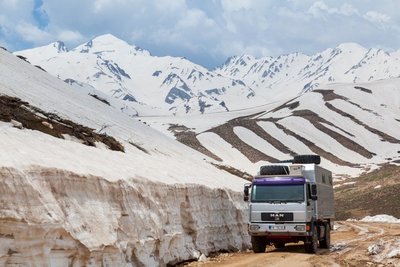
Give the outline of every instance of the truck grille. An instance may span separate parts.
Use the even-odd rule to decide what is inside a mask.
[[[293,221],[293,214],[294,213],[273,212],[275,213],[261,213],[261,220],[264,221],[274,221],[272,222],[281,221]]]

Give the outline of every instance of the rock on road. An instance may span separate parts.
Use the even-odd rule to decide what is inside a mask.
[[[184,266],[206,267],[211,266],[228,267],[253,267],[264,266],[287,267],[294,266],[298,267],[321,266],[389,266],[400,267],[400,224],[380,223],[349,221],[344,222],[335,222],[335,226],[336,230],[332,232],[332,243],[330,249],[319,249],[317,254],[309,254],[305,253],[302,243],[296,244],[287,244],[285,248],[281,249],[276,249],[272,246],[268,247],[266,253],[255,254],[251,251],[247,252],[233,253],[224,253],[214,258],[210,258],[202,262],[193,262]]]

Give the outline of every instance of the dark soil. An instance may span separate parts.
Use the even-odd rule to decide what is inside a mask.
[[[338,127],[331,123],[320,117],[315,113],[309,110],[297,110],[293,112],[294,117],[295,116],[301,117],[307,120],[311,123],[318,129],[326,134],[330,136],[342,145],[347,148],[361,155],[366,158],[371,159],[374,154],[363,147],[357,143],[343,135],[337,132],[330,129],[323,125],[324,123],[332,126],[338,129]],[[341,131],[345,132],[345,131],[339,128]],[[347,134],[352,135],[350,134],[346,132]]]
[[[380,131],[362,122],[350,114],[347,113],[335,107],[331,104],[329,103],[325,103],[326,107],[327,107],[331,110],[339,114],[344,117],[346,117],[350,119],[354,122],[362,126],[369,131],[377,135],[381,138],[382,141],[385,141],[391,143],[396,143],[394,144],[400,143],[400,140],[387,134]]]
[[[172,123],[168,129],[168,130],[172,132],[176,138],[176,140],[212,158],[218,161],[222,161],[222,159],[217,156],[210,151],[201,144],[197,138],[197,134],[185,126],[181,125],[173,124]]]
[[[64,139],[63,135],[66,134],[78,138],[84,145],[95,146],[95,142],[101,142],[107,146],[111,150],[124,152],[124,146],[114,138],[105,134],[98,134],[92,129],[82,125],[73,122],[69,120],[60,118],[59,116],[53,113],[48,113],[36,107],[32,106],[27,102],[22,101],[21,99],[4,95],[0,95],[0,121],[9,122],[13,120],[21,123],[23,128],[39,131],[57,138]]]
[[[372,91],[369,89],[359,86],[355,86],[354,88],[362,91],[368,93],[372,94]]]
[[[348,101],[348,98],[345,97],[341,95],[336,94],[334,91],[335,90],[323,90],[317,89],[319,90],[314,90],[313,92],[322,94],[323,98],[324,101],[327,102],[337,99],[342,99],[340,100]]]
[[[233,148],[237,149],[253,163],[261,161],[275,162],[279,162],[279,160],[262,152],[251,146],[238,137],[234,132],[234,127],[243,126],[245,122],[246,118],[238,118],[230,121],[222,125],[213,128],[207,131],[214,133],[218,135],[227,142],[231,144]]]

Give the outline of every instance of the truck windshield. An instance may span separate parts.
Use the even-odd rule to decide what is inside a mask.
[[[293,185],[287,184],[289,185],[253,185],[252,188],[251,198],[252,202],[303,202],[305,198],[304,195],[304,184],[297,185]]]

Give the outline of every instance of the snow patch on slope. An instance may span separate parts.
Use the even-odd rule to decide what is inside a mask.
[[[380,215],[368,216],[367,216],[361,219],[360,221],[367,222],[377,222],[394,223],[400,223],[400,219],[398,219],[395,217],[390,215],[382,214],[378,214]]]

